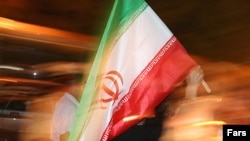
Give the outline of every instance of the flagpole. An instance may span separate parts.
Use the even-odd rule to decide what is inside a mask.
[[[211,93],[211,89],[210,88],[204,79],[201,81],[201,83],[203,87],[206,91],[207,93]]]

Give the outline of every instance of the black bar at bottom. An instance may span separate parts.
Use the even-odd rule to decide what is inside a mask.
[[[250,125],[223,125],[223,141],[250,141]]]

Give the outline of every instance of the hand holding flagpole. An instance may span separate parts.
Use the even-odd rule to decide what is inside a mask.
[[[201,84],[203,86],[207,93],[211,93],[211,90],[208,85],[205,81],[204,78],[204,74],[202,68],[201,70],[201,66],[198,65],[196,68],[194,68],[188,76],[186,80],[187,82],[186,92],[185,97],[188,98],[193,98],[197,97],[197,92],[199,84]]]

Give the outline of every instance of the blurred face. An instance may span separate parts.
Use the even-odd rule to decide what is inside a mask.
[[[81,95],[84,89],[84,86],[86,85],[83,84],[78,84],[80,85],[76,85],[75,88],[76,93],[79,94],[80,93]]]
[[[84,88],[85,85],[83,84],[76,84],[72,86],[69,92],[77,99],[80,100],[80,98],[83,92]]]

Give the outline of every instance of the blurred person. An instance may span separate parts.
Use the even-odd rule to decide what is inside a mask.
[[[50,136],[50,132],[52,116],[53,114],[56,102],[60,99],[65,92],[65,88],[58,87],[60,88],[55,88],[55,90],[51,91],[47,94],[35,97],[33,97],[26,102],[27,108],[27,109],[24,114],[23,117],[24,122],[21,122],[20,125],[19,130],[18,141],[51,141]]]
[[[197,92],[203,78],[203,73],[199,66],[195,70],[190,73],[186,80],[187,86],[185,90],[185,98],[174,103],[173,115],[165,120],[163,123],[163,128],[161,136],[158,141],[191,141],[195,140],[212,141],[216,141],[218,140],[217,136],[220,132],[220,126],[224,122],[216,121],[215,120],[213,111],[217,108],[219,102],[222,101],[220,97],[210,95],[206,96],[202,96],[198,97]]]
[[[84,86],[83,82],[82,84],[82,80],[81,77],[79,81],[78,79],[77,82],[73,82],[66,90],[66,91],[62,97],[57,101],[53,115],[51,125],[51,133],[50,138],[51,136],[52,141],[66,141],[68,137],[72,127],[73,121],[75,117],[76,113],[79,103]]]

